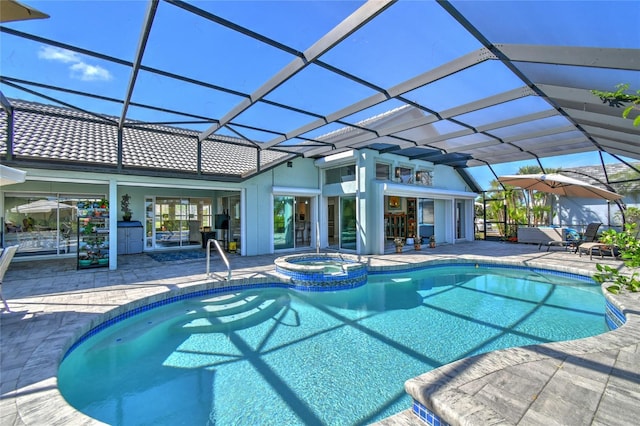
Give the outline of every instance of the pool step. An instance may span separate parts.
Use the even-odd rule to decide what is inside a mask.
[[[179,331],[190,333],[203,333],[226,332],[250,327],[258,324],[268,319],[277,313],[281,308],[289,303],[289,296],[283,293],[272,293],[251,295],[224,305],[205,305],[200,309],[187,313],[187,322],[178,325]]]

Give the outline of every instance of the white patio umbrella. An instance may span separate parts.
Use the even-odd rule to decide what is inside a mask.
[[[30,214],[39,213],[48,213],[56,209],[76,209],[76,207],[71,205],[51,200],[36,200],[36,201],[14,207],[9,212],[16,213]]]
[[[34,8],[14,0],[0,0],[0,22],[6,22],[33,19],[39,19],[48,18],[50,16]]]
[[[498,181],[510,185],[522,188],[531,191],[538,191],[550,193],[568,197],[591,198],[596,198],[608,200],[617,200],[624,197],[619,194],[598,187],[560,174],[527,174],[525,175],[509,175],[498,177]]]
[[[0,186],[3,186],[17,183],[21,183],[25,181],[26,172],[21,170],[2,165],[0,165]]]

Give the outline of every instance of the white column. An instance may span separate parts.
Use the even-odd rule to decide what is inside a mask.
[[[117,270],[117,249],[118,245],[117,236],[117,218],[119,202],[117,195],[117,183],[115,179],[109,179],[109,192],[108,196],[109,202],[109,270]]]

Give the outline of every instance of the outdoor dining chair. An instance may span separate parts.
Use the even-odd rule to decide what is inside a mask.
[[[16,252],[19,246],[18,245],[14,245],[5,248],[2,253],[0,257],[0,296],[7,312],[11,312],[7,302],[2,294],[2,285],[4,278],[4,276],[8,268],[10,263]]]

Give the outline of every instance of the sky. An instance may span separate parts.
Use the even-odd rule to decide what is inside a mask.
[[[132,101],[185,112],[201,118],[221,118],[243,100],[242,94],[251,94],[294,59],[291,53],[210,23],[170,4],[160,1],[143,60],[144,65],[230,89],[226,92],[194,86],[142,70],[138,74]],[[425,71],[447,63],[481,47],[480,43],[460,27],[437,3],[430,1],[400,1],[322,57],[323,61],[383,88],[390,88]],[[640,1],[553,1],[479,2],[453,1],[454,6],[473,19],[474,25],[493,40],[508,37],[510,43],[640,48],[640,36],[625,25],[607,25],[626,16],[640,18]],[[24,2],[50,15],[49,19],[8,23],[3,26],[100,53],[120,61],[131,62],[135,56],[149,3],[141,0],[85,1],[25,1]],[[0,72],[3,77],[33,81],[117,99],[124,99],[131,76],[130,68],[112,61],[0,32]],[[304,51],[360,7],[363,2],[345,1],[195,1],[190,4],[259,33],[293,50]],[[265,96],[270,101],[284,103],[322,115],[328,115],[376,93],[372,88],[354,82],[317,65],[311,65]],[[497,61],[459,72],[454,78],[445,78],[405,94],[409,99],[440,111],[522,86],[522,82]],[[236,117],[233,121],[285,133],[300,127],[312,120],[309,116],[263,104],[258,104]],[[72,94],[28,86],[12,80],[16,84],[94,112],[120,116],[123,108],[119,103],[94,100]],[[182,116],[130,106],[128,118],[160,122],[186,120]],[[599,158],[591,154],[558,159],[542,159],[543,165],[551,168],[598,164]],[[402,103],[392,99],[344,119],[353,123],[398,107]],[[46,103],[50,101],[4,81],[0,86],[4,96]],[[599,78],[608,88],[622,81],[640,84],[640,76],[620,72]],[[514,103],[499,114],[517,114],[519,108],[530,112],[550,106],[538,101]],[[483,188],[495,177],[485,167],[468,169]],[[276,134],[244,128],[244,136],[263,142],[272,140]],[[339,124],[330,124],[309,132],[305,137],[316,137],[341,128]],[[497,174],[515,174],[520,165],[495,165]],[[211,123],[195,122],[184,126],[197,130],[206,130]],[[495,118],[470,114],[469,119],[481,122]],[[438,123],[440,132],[453,131],[444,123]],[[222,130],[219,134],[235,136],[232,132]]]

